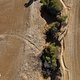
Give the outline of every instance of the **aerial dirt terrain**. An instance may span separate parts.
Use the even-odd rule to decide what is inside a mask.
[[[64,0],[66,1],[68,6],[70,6],[69,16],[68,31],[67,35],[64,40],[65,44],[64,56],[64,60],[67,68],[68,68],[68,73],[67,77],[65,76],[66,77],[62,80],[80,80],[80,0]]]
[[[29,0],[0,0],[0,80],[44,80],[41,74],[41,66],[40,62],[39,57],[44,46],[45,46],[45,42],[43,32],[43,28],[46,24],[45,20],[41,18],[40,11],[40,5],[39,0],[33,1],[27,7],[26,4]],[[67,28],[68,26],[68,32],[65,38],[64,39],[65,46],[64,51],[64,60],[65,66],[68,70],[64,72],[63,77],[64,75],[63,80],[80,80],[80,41],[79,43],[80,39],[80,0],[62,0],[65,1],[66,6],[70,7],[69,12],[68,11],[69,18]],[[50,80],[49,78],[48,80]]]
[[[35,1],[27,7],[24,5],[29,1],[25,0],[0,0],[0,80],[43,80],[43,79],[39,70],[40,70],[39,66],[40,66],[39,58],[38,58],[40,53],[43,48],[43,46],[45,43],[43,35],[41,30],[44,25],[45,21],[41,18],[39,10],[39,1]]]

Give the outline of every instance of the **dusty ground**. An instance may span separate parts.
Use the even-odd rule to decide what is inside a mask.
[[[38,1],[33,2],[29,7],[25,7],[24,4],[28,1],[24,0],[0,0],[0,80],[43,80],[39,72],[40,69],[39,68],[38,57],[40,53],[43,48],[43,46],[45,43],[41,30],[41,27],[44,26],[45,21],[40,17],[39,8],[39,6]]]
[[[44,26],[45,21],[40,17],[39,8],[38,10],[39,6],[38,1],[33,2],[29,7],[25,8],[24,5],[27,1],[25,0],[0,0],[0,80],[43,80],[43,79],[40,74],[38,70],[40,70],[40,69],[36,67],[40,65],[38,62],[38,57],[40,53],[43,48],[43,46],[45,43],[43,36],[41,30],[42,32],[42,26]],[[63,80],[68,80],[68,75],[69,77],[69,80],[80,80],[80,53],[80,42],[79,44],[80,38],[80,18],[79,20],[80,14],[80,0],[65,0],[68,6],[72,7],[71,8],[69,12],[69,16],[68,33],[66,37],[65,38],[65,46],[64,57],[65,63],[67,67],[69,70],[69,75],[65,72],[65,76]],[[66,76],[67,74],[67,78]]]
[[[65,45],[64,58],[67,68],[68,66],[69,72],[69,76],[68,74],[69,79],[65,76],[66,77],[62,80],[80,80],[80,53],[79,55],[80,51],[80,41],[79,43],[80,39],[80,27],[79,29],[80,25],[80,0],[65,0],[67,4],[71,6],[71,8],[69,12],[69,21],[68,28],[69,26],[68,31],[68,33],[66,37],[65,38]]]

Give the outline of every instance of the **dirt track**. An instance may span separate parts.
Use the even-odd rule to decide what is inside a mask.
[[[70,11],[69,14],[70,14],[69,17],[69,21],[68,28],[69,26],[68,31],[68,33],[65,39],[65,47],[64,56],[66,65],[68,68],[70,72],[69,73],[69,80],[80,80],[80,53],[79,55],[80,51],[80,41],[79,43],[80,39],[80,27],[79,29],[80,25],[80,0],[70,0],[68,4],[72,4],[70,5],[72,6]],[[66,77],[64,80],[68,80]]]

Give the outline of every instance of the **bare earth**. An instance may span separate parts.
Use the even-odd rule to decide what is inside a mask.
[[[46,22],[40,17],[39,8],[39,2],[37,1],[33,2],[30,6],[26,8],[24,5],[27,1],[28,0],[0,0],[0,80],[43,80],[43,79],[40,74],[39,70],[40,70],[38,66],[41,65],[38,62],[38,57],[40,53],[43,48],[43,46],[45,43],[41,30],[41,27],[44,26],[44,22]]]
[[[39,70],[40,70],[39,66],[41,65],[37,62],[39,61],[38,59],[39,55],[45,44],[45,43],[42,32],[42,27],[46,24],[44,20],[40,17],[39,9],[39,5],[38,1],[33,2],[29,7],[25,8],[24,5],[27,1],[25,0],[0,0],[0,80],[44,80],[40,74]],[[80,80],[80,43],[80,23],[80,0],[63,0],[66,1],[67,5],[71,7],[71,8],[69,12],[70,15],[69,16],[68,33],[64,40],[65,42],[64,59],[66,66],[69,70],[69,73],[65,72],[63,80]]]
[[[80,0],[68,0],[70,1],[66,0],[64,0],[68,3],[67,4],[71,6],[71,8],[69,12],[70,16],[69,14],[69,21],[68,28],[69,26],[68,31],[68,33],[66,37],[65,38],[65,46],[64,57],[65,63],[68,69],[69,69],[69,73],[68,77],[65,76],[63,80],[80,80],[80,41],[79,43],[80,39]]]

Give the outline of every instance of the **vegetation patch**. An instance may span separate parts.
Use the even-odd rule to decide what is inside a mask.
[[[61,31],[59,30],[60,26],[60,23],[58,22],[53,22],[55,23],[51,24],[49,29],[45,32],[46,38],[46,42],[53,43],[54,43],[59,46],[60,46],[60,42],[58,40],[59,35],[57,34]]]
[[[41,16],[46,20],[49,25],[49,29],[45,32],[46,37],[45,41],[49,43],[49,46],[45,47],[43,51],[42,50],[42,54],[40,58],[42,62],[42,73],[45,79],[46,78],[51,77],[51,80],[62,80],[60,79],[62,75],[61,73],[60,66],[59,58],[58,60],[57,56],[60,52],[60,50],[61,44],[59,40],[58,41],[60,31],[62,26],[66,26],[67,25],[66,22],[67,16],[65,16],[61,15],[61,11],[63,10],[63,6],[60,1],[61,0],[41,0],[40,2],[42,3],[41,10]]]
[[[48,23],[52,23],[56,21],[62,24],[67,23],[65,22],[67,18],[67,16],[65,16],[61,15],[61,11],[63,10],[63,6],[61,2],[59,1],[61,0],[41,0],[42,5],[41,8],[41,15],[47,22]]]
[[[43,3],[42,7],[44,7],[45,5],[45,7],[48,11],[48,13],[49,11],[51,15],[55,14],[54,15],[60,14],[61,10],[63,9],[63,5],[61,4],[60,0],[41,0],[42,5]]]
[[[57,55],[59,52],[58,48],[59,50],[59,46],[55,45],[55,43],[53,43],[51,44],[44,49],[40,58],[41,58],[42,64],[42,73],[44,77],[44,78],[48,78],[50,75],[52,77],[55,73],[54,72],[60,68],[59,61],[58,63]]]

